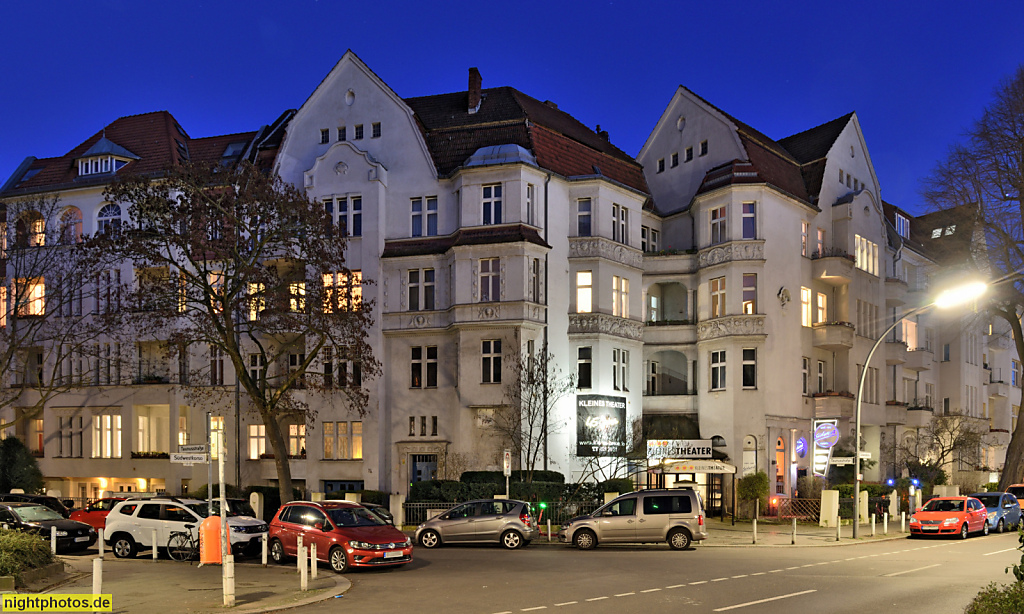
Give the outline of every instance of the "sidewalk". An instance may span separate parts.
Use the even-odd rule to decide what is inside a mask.
[[[871,538],[871,524],[862,524],[859,528],[859,536],[857,540],[852,539],[852,525],[842,525],[840,541],[836,541],[836,529],[821,527],[815,524],[797,522],[795,544],[793,542],[791,522],[776,523],[772,520],[758,521],[756,547],[815,547],[840,546],[908,538],[909,533],[899,533],[899,522],[888,524],[888,535],[884,535],[882,523],[876,522],[876,536]],[[748,520],[738,520],[734,526],[730,520],[724,521],[718,518],[707,518],[707,524],[709,539],[698,547],[735,547],[740,546],[753,547],[753,523]]]
[[[189,564],[167,560],[133,559],[117,559],[108,555],[103,562],[103,593],[112,594],[114,612],[172,611],[194,613],[223,611],[222,571],[220,566],[198,567],[198,563]],[[347,579],[322,566],[318,570],[318,579],[309,581],[307,592],[300,591],[299,577],[296,565],[263,567],[257,564],[235,564],[235,583],[236,605],[230,612],[241,614],[274,611],[332,599],[343,594],[352,585]],[[43,592],[47,594],[92,593],[92,558],[64,558],[68,571],[74,574],[71,578]]]

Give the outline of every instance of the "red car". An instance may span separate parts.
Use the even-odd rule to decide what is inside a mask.
[[[116,503],[126,499],[122,497],[115,497],[100,499],[93,501],[84,509],[71,512],[70,519],[88,524],[98,531],[104,528],[107,515]]]
[[[971,497],[941,497],[931,499],[919,510],[912,515],[910,521],[911,536],[926,535],[958,535],[962,539],[966,539],[970,533],[981,533],[987,536],[989,529],[986,508],[979,500]]]
[[[297,555],[297,539],[301,534],[304,547],[314,543],[317,547],[317,560],[327,562],[336,573],[343,573],[354,567],[371,567],[404,565],[412,560],[412,541],[403,533],[363,506],[346,501],[327,501],[321,502],[293,501],[281,507],[269,525],[269,553],[274,562],[280,564]]]

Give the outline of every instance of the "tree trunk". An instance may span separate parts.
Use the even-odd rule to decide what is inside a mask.
[[[284,438],[280,423],[275,415],[266,409],[260,410],[263,423],[266,428],[266,436],[273,451],[278,480],[280,500],[283,505],[293,499],[293,489],[287,443]]]
[[[1003,469],[1000,476],[999,489],[1004,492],[1009,485],[1021,482],[1024,477],[1024,420],[1018,419],[1017,425],[1013,430],[1007,450]],[[1003,318],[1009,322],[1013,332],[1013,337],[1018,357],[1024,357],[1024,332],[1014,309],[1013,313],[1000,312]]]

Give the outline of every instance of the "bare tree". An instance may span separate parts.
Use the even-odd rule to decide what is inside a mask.
[[[505,373],[512,373],[512,379],[505,384],[503,389],[505,405],[495,412],[493,427],[511,449],[513,458],[518,458],[528,482],[532,482],[534,472],[542,461],[548,436],[559,431],[565,425],[554,417],[553,410],[560,401],[576,389],[576,373],[563,374],[555,362],[555,358],[546,345],[531,353],[527,347],[520,347],[517,336],[513,343],[505,343],[509,348],[504,357],[507,363]]]
[[[1020,273],[1024,267],[1024,65],[995,89],[992,102],[964,136],[963,141],[951,148],[946,159],[936,167],[926,181],[924,196],[931,205],[939,209],[968,208],[979,224],[979,240],[974,241],[970,256],[976,268],[989,273],[991,277],[1010,280],[993,288],[989,308],[992,314],[1007,321],[1012,330],[1018,357],[1024,357],[1024,335],[1020,319],[1024,311],[1024,284],[1020,280]],[[999,484],[1000,489],[1024,479],[1024,421],[1020,421],[1012,434]]]
[[[81,213],[76,208],[63,206],[57,197],[42,197],[8,200],[4,205],[5,221],[0,222],[0,258],[4,267],[4,275],[0,284],[0,412],[13,407],[13,419],[0,423],[0,430],[12,428],[24,437],[28,421],[38,418],[48,400],[94,376],[94,370],[88,367],[102,346],[97,342],[103,332],[88,308],[96,290],[97,272],[101,265],[83,246]]]
[[[988,434],[988,426],[981,420],[956,411],[945,415],[934,416],[927,426],[905,433],[903,438],[888,445],[894,447],[898,471],[906,470],[909,475],[932,483],[943,472],[956,466],[967,466],[972,471],[979,468],[981,460],[980,450]],[[948,476],[952,479],[954,471],[950,471]]]
[[[135,285],[126,289],[125,308],[109,317],[111,327],[138,343],[160,343],[184,363],[191,394],[223,400],[227,392],[217,359],[231,363],[247,407],[261,419],[276,465],[281,501],[292,500],[292,480],[288,457],[294,454],[285,438],[285,424],[312,424],[316,414],[309,401],[315,394],[363,414],[369,397],[361,382],[381,372],[366,338],[371,322],[372,301],[362,299],[362,288],[371,282],[345,266],[346,229],[334,227],[323,205],[309,200],[302,191],[245,163],[232,171],[216,166],[187,165],[171,169],[159,178],[136,176],[119,179],[105,191],[110,202],[128,204],[129,226],[93,241],[93,247],[134,263]],[[198,369],[187,368],[191,359],[206,363]]]

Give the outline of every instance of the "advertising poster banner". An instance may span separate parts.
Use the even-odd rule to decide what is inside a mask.
[[[577,395],[577,456],[609,457],[625,455],[626,450],[626,398],[601,395]]]

